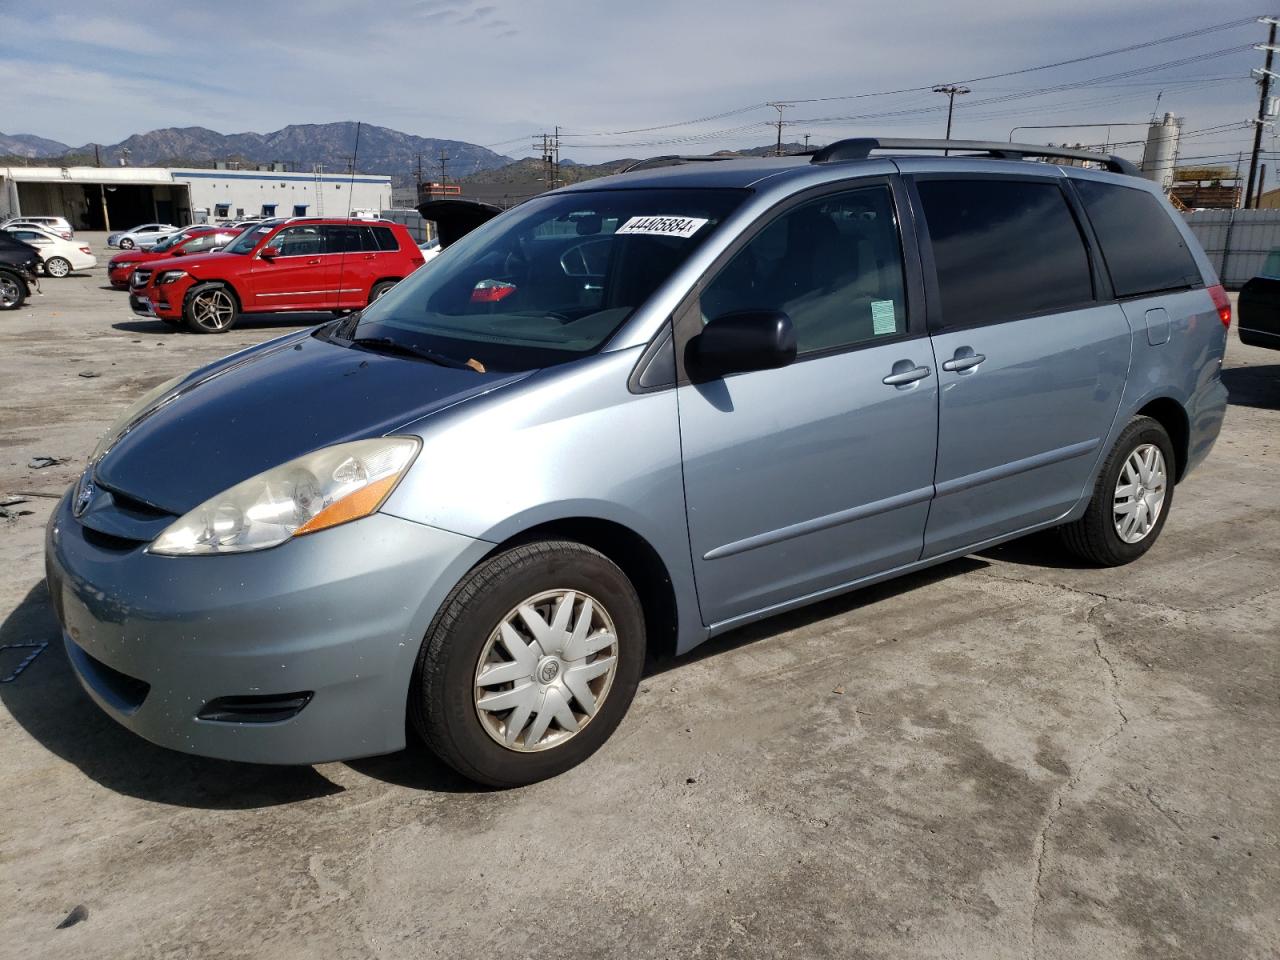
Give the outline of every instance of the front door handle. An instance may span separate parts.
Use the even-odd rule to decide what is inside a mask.
[[[931,369],[927,366],[912,366],[910,361],[900,361],[894,365],[895,372],[883,378],[882,382],[887,385],[896,386],[903,386],[924,379],[930,375]]]
[[[317,265],[321,262],[319,258],[313,258],[305,261],[306,265]]]
[[[950,360],[945,361],[942,365],[943,371],[954,372],[962,372],[973,368],[984,362],[986,358],[983,354],[976,353],[969,347],[960,347]]]

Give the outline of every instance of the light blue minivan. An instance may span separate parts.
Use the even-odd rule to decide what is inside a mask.
[[[71,662],[90,697],[128,729],[176,750],[254,762],[307,763],[398,751],[412,728],[451,766],[483,784],[518,785],[554,775],[585,759],[610,736],[630,704],[649,653],[683,653],[712,636],[767,616],[1049,527],[1062,527],[1065,544],[1095,564],[1123,565],[1151,548],[1169,515],[1176,483],[1208,454],[1221,426],[1227,394],[1219,377],[1231,309],[1204,254],[1157,189],[1116,157],[1004,143],[845,140],[808,156],[772,159],[678,158],[539,196],[479,226],[363,312],[256,346],[156,389],[118,420],[49,521],[47,575]]]

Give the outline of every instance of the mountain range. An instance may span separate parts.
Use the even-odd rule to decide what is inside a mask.
[[[77,147],[29,134],[0,135],[0,166],[7,161],[65,166],[100,163],[113,166],[124,160],[132,166],[182,166],[211,167],[216,161],[235,160],[249,166],[283,160],[296,170],[310,170],[318,163],[331,173],[347,171],[356,147],[356,122],[348,121],[322,124],[290,125],[270,133],[222,134],[204,127],[165,128],[134,135],[112,145],[90,143]],[[441,152],[447,153],[447,177],[479,184],[537,184],[546,174],[541,160],[530,158],[515,160],[478,145],[462,141],[422,137],[371,124],[361,124],[356,165],[360,172],[392,176],[394,186],[412,186],[417,180],[420,159],[424,180],[439,178]],[[582,165],[569,159],[560,161],[560,183],[571,183],[611,174],[636,161],[629,158]],[[774,153],[773,145],[735,151],[742,155],[762,156]],[[800,143],[783,144],[785,153],[800,153]]]
[[[114,166],[123,159],[133,166],[211,166],[215,161],[237,160],[249,165],[283,160],[296,169],[310,170],[314,164],[322,164],[331,172],[347,171],[356,147],[356,122],[346,121],[322,124],[290,125],[274,132],[225,134],[203,127],[166,128],[134,135],[112,145],[90,143],[77,147],[26,134],[0,135],[0,164],[5,156],[27,161],[42,160],[68,165],[100,162]],[[438,171],[441,151],[448,154],[447,171],[452,178],[510,164],[512,159],[481,146],[462,141],[422,137],[371,124],[361,124],[356,165],[361,172],[392,175],[397,181],[412,182],[417,174],[419,155],[427,177]]]

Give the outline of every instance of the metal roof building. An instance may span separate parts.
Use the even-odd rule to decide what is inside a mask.
[[[391,204],[391,177],[382,175],[298,172],[276,169],[245,170],[149,167],[13,167],[0,167],[0,218],[22,215],[62,215],[77,229],[117,229],[152,220],[180,225],[214,219],[281,215],[286,216],[345,215],[350,211],[378,211]]]

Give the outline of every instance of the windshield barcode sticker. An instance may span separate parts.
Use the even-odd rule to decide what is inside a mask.
[[[616,234],[673,236],[683,238],[689,238],[708,222],[708,218],[699,218],[664,216],[639,216],[631,218],[616,230]]]

